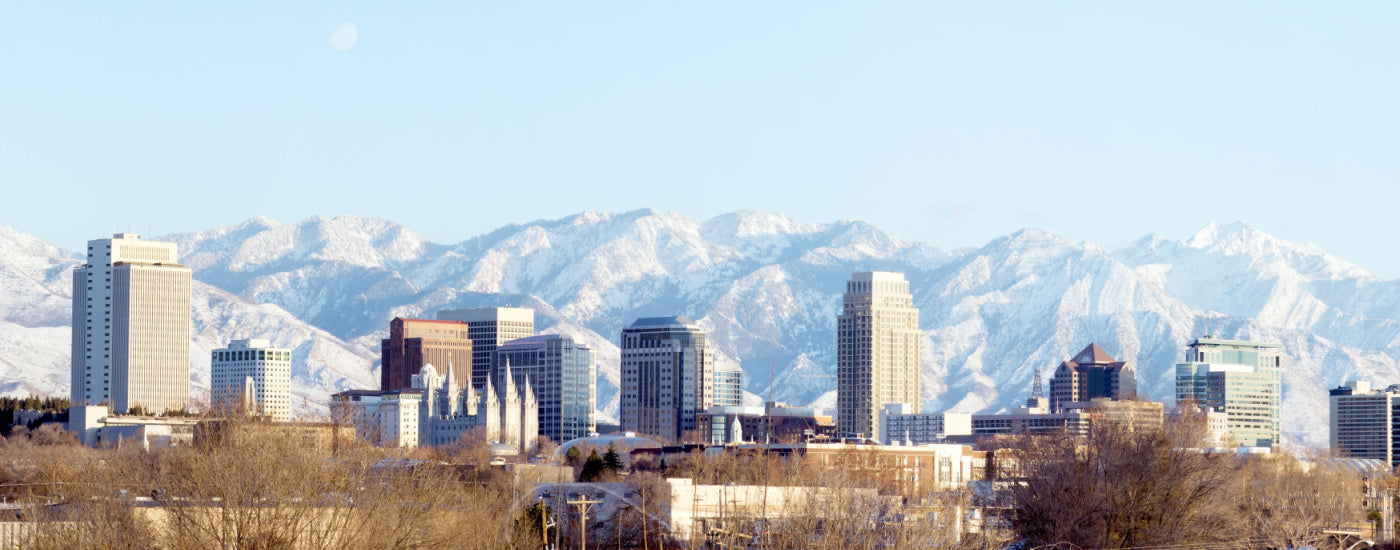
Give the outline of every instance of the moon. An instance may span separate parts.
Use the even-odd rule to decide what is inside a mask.
[[[332,31],[329,37],[328,44],[333,48],[340,51],[345,51],[350,49],[356,44],[358,37],[357,29],[353,23],[346,22],[340,25]]]

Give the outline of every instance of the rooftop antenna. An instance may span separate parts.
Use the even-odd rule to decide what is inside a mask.
[[[1041,374],[1040,368],[1038,366],[1035,370],[1033,381],[1032,395],[1027,400],[1026,404],[1027,408],[1036,408],[1046,405],[1043,396]]]

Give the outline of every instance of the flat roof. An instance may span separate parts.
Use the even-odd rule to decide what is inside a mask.
[[[497,346],[497,351],[507,348],[518,347],[532,347],[547,343],[548,341],[567,339],[573,343],[574,347],[587,349],[591,350],[592,348],[580,342],[570,335],[564,334],[541,334],[510,340]]]
[[[1226,345],[1252,347],[1267,348],[1281,348],[1281,344],[1277,343],[1259,342],[1237,340],[1221,339],[1206,337],[1194,339],[1192,346],[1200,344],[1207,345]]]
[[[495,307],[487,307],[483,308],[453,309],[441,309],[437,311],[436,318],[446,320],[453,320],[465,322],[487,322],[491,321],[534,322],[534,310],[529,308]]]
[[[451,320],[428,319],[404,317],[396,317],[395,319],[401,320],[405,322],[422,323],[428,323],[451,324],[461,325],[466,323],[461,321]]]
[[[670,317],[657,317],[639,318],[630,325],[629,328],[635,328],[655,326],[692,325],[696,324],[692,319],[686,316],[672,316]]]

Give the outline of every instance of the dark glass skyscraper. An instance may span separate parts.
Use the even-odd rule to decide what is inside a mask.
[[[690,317],[640,318],[621,333],[621,423],[624,430],[680,441],[696,428],[699,414],[714,404],[714,360],[706,342],[706,335]]]

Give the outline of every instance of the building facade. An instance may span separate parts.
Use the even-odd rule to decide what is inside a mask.
[[[378,446],[413,448],[419,446],[420,412],[424,399],[421,390],[407,389],[390,390],[351,390],[331,395],[331,413],[334,423],[353,426],[359,438]]]
[[[485,308],[438,310],[437,319],[464,322],[470,327],[468,335],[474,345],[470,372],[462,375],[469,375],[473,388],[480,389],[484,387],[488,378],[495,377],[499,364],[495,363],[497,356],[496,351],[497,347],[509,341],[534,335],[534,310],[526,308],[489,307]]]
[[[470,327],[464,322],[395,317],[390,323],[390,338],[381,340],[381,391],[389,391],[411,387],[411,380],[425,365],[432,364],[444,365],[453,361],[468,362],[474,353],[474,343],[469,336]],[[466,387],[471,376],[465,371],[459,375],[458,385]]]
[[[893,489],[893,493],[909,496],[926,497],[929,492],[966,488],[968,482],[983,479],[986,471],[986,454],[963,444],[893,445],[855,444],[826,442],[739,445],[728,449],[736,453],[761,453],[785,457],[801,456],[806,463],[816,467],[845,472],[862,472],[871,479],[881,480],[880,486]]]
[[[947,412],[933,413],[913,413],[908,405],[900,403],[886,405],[881,412],[881,432],[880,441],[885,444],[904,443],[918,445],[941,442],[946,436],[964,436],[972,434],[972,414]]]
[[[331,409],[333,420],[354,426],[359,437],[376,445],[405,447],[436,446],[457,442],[466,433],[478,429],[486,440],[504,445],[524,453],[535,452],[538,441],[538,404],[527,377],[519,387],[511,381],[499,388],[488,379],[482,391],[459,387],[450,363],[441,375],[433,365],[426,365],[412,378],[412,388],[388,391],[354,390],[333,394]],[[516,379],[507,372],[505,380]]]
[[[1400,413],[1400,385],[1391,385],[1383,390],[1373,389],[1368,381],[1350,381],[1344,385],[1329,391],[1330,413],[1330,448],[1337,456],[1381,460],[1392,468],[1400,465],[1400,438],[1396,437]]]
[[[1281,425],[1281,350],[1280,344],[1218,339],[1207,336],[1190,343],[1184,362],[1176,365],[1176,395],[1178,405],[1191,404],[1207,409],[1225,413],[1227,420],[1227,445],[1253,447],[1274,447],[1280,443]]]
[[[975,414],[971,416],[972,435],[1021,434],[1053,434],[1087,435],[1093,425],[1103,422],[1117,423],[1130,429],[1159,428],[1164,424],[1164,403],[1147,401],[1117,401],[1107,398],[1095,398],[1088,401],[1070,402],[1060,411],[1052,411],[1047,408],[1019,408],[1006,413],[990,414]]]
[[[714,405],[700,415],[701,436],[702,442],[712,445],[743,442],[756,443],[792,443],[834,438],[836,430],[834,419],[819,408],[790,406],[784,403],[769,402],[763,407]]]
[[[1067,403],[1064,409],[1055,412],[1032,397],[1027,407],[1017,408],[1007,412],[991,414],[941,413],[913,413],[903,404],[888,404],[882,412],[882,442],[889,444],[921,445],[944,442],[946,437],[966,442],[970,436],[984,436],[1002,434],[1054,434],[1087,435],[1093,425],[1103,422],[1117,423],[1133,430],[1159,428],[1164,424],[1164,403],[1145,401],[1118,401],[1107,398],[1097,398]]]
[[[890,272],[855,273],[847,283],[843,299],[843,309],[838,318],[837,424],[840,436],[875,438],[880,434],[879,412],[886,404],[901,403],[909,404],[913,412],[919,412],[922,402],[920,347],[922,335],[918,327],[918,310],[913,307],[909,284],[902,274]]]
[[[214,410],[227,414],[244,414],[268,417],[273,421],[291,422],[291,350],[284,348],[272,347],[269,340],[263,339],[234,340],[227,348],[212,351],[211,355],[210,402]]]
[[[641,318],[623,330],[620,338],[621,358],[620,418],[622,430],[679,441],[697,428],[699,415],[714,404],[715,369],[704,331],[688,317]]]
[[[715,389],[714,406],[743,406],[743,371],[733,366],[718,366],[715,371]]]
[[[1094,342],[1072,358],[1058,366],[1050,383],[1050,409],[1055,412],[1065,409],[1068,404],[1100,398],[1115,400],[1132,399],[1136,394],[1137,386],[1134,369],[1126,362],[1117,361]]]
[[[76,405],[109,404],[114,412],[123,413],[135,407],[155,412],[185,409],[189,401],[191,292],[191,269],[177,263],[176,244],[144,241],[134,234],[120,233],[109,239],[88,241],[86,263],[73,272],[73,290],[71,360],[71,400]]]
[[[512,340],[497,347],[497,364],[509,367],[500,371],[494,383],[500,388],[509,382],[524,384],[527,380],[534,391],[539,411],[539,435],[545,436],[558,443],[588,436],[596,431],[596,352],[566,335],[538,335]],[[511,372],[515,380],[507,381],[503,375],[507,371]]]

